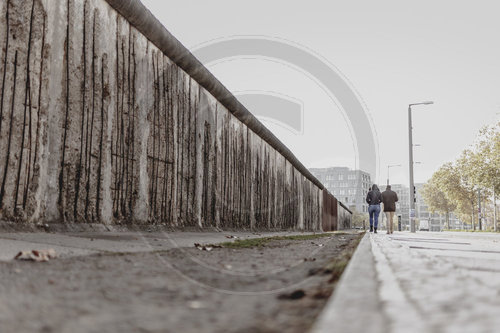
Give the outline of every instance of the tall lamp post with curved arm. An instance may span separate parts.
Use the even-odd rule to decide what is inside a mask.
[[[416,232],[415,221],[415,195],[414,172],[413,149],[413,136],[412,129],[413,131],[412,122],[412,106],[423,105],[430,105],[435,103],[432,101],[425,101],[427,102],[415,103],[409,104],[408,111],[409,136],[409,163],[410,185],[410,230],[412,233]]]

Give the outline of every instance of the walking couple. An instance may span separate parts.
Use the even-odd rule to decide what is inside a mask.
[[[377,185],[374,184],[368,194],[367,193],[366,202],[370,205],[368,210],[370,218],[370,232],[377,233],[379,215],[381,211],[381,207],[380,204],[383,203],[383,209],[388,221],[387,226],[387,233],[392,235],[393,231],[393,220],[396,209],[396,203],[398,199],[396,192],[392,191],[390,185],[387,185],[386,191],[381,193]]]

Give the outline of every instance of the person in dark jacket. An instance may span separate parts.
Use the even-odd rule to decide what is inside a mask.
[[[392,191],[390,185],[387,185],[386,192],[385,190],[382,194],[382,200],[384,207],[384,212],[387,218],[388,223],[387,228],[387,233],[392,235],[393,231],[393,220],[396,209],[396,202],[398,201],[398,197],[396,193],[397,192]]]
[[[370,205],[368,210],[370,218],[370,232],[377,233],[378,224],[378,220],[381,209],[380,204],[382,201],[382,196],[378,187],[375,183],[367,195],[366,202]]]

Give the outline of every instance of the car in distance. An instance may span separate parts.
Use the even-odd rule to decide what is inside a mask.
[[[420,220],[419,226],[419,230],[422,231],[429,231],[429,220]]]

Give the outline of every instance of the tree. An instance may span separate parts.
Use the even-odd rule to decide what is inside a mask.
[[[472,209],[474,211],[478,202],[478,192],[481,191],[481,195],[487,199],[491,194],[490,187],[485,186],[490,186],[484,177],[488,172],[486,169],[484,164],[480,162],[481,156],[480,158],[481,153],[470,149],[466,149],[456,163],[460,173],[462,180],[469,188],[472,193],[469,194],[475,198],[468,198],[473,206]],[[482,227],[481,222],[478,222],[479,226]],[[479,214],[478,219],[479,221]]]
[[[477,141],[473,148],[465,151],[463,157],[469,160],[471,168],[466,171],[470,178],[474,180],[476,184],[488,189],[493,190],[498,194],[500,191],[500,122],[499,122],[492,126],[483,128],[481,131]]]
[[[363,228],[367,225],[369,225],[369,217],[367,213],[361,213],[354,209],[353,212],[352,221],[353,227]]]
[[[445,214],[446,218],[446,224],[448,229],[450,229],[450,225],[449,216],[451,212],[455,211],[456,207],[456,204],[448,199],[445,194],[441,189],[438,183],[439,174],[434,174],[430,181],[424,185],[422,192],[423,197],[428,206],[431,213],[436,213]]]
[[[457,163],[460,167],[464,178],[468,179],[469,182],[475,185],[475,190],[481,190],[482,196],[488,199],[493,196],[494,218],[494,223],[496,226],[496,194],[500,192],[500,121],[492,126],[488,126],[482,129],[474,145],[470,148],[465,150]],[[486,201],[485,206],[490,202]]]
[[[461,156],[454,163],[447,163],[434,173],[431,179],[424,189],[424,198],[432,212],[439,212],[447,214],[447,222],[449,227],[449,213],[453,211],[463,220],[470,218],[471,224],[475,230],[474,214],[478,201],[478,190],[481,190],[484,199],[493,195],[494,217],[496,213],[495,197],[500,191],[500,121],[494,125],[482,129],[475,143],[463,152]],[[490,202],[486,200],[484,206],[488,206]],[[494,221],[496,226],[496,216]]]
[[[476,192],[474,190],[474,186],[465,178],[461,172],[462,168],[451,163],[446,163],[433,175],[437,186],[444,195],[445,198],[455,207],[454,211],[458,214],[461,219],[464,220],[470,217],[472,226],[474,226],[474,214],[475,204],[477,200]]]

